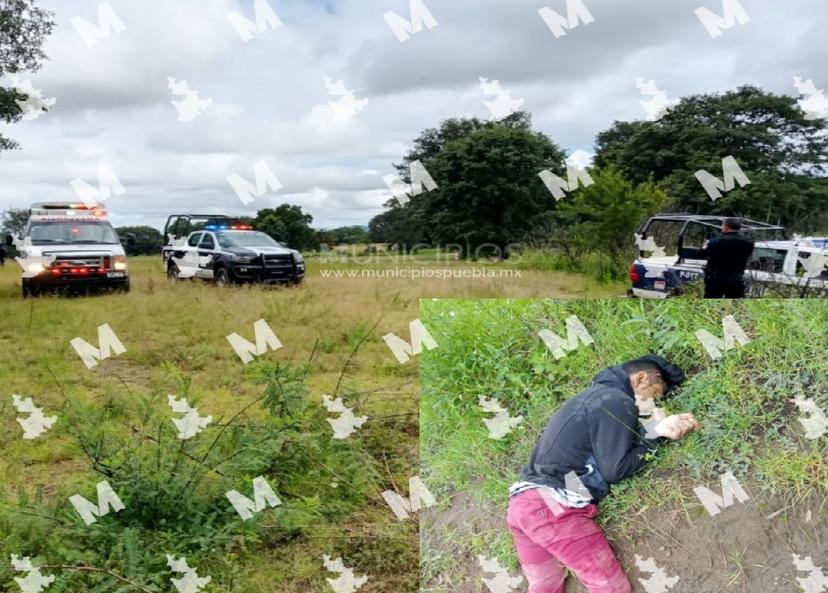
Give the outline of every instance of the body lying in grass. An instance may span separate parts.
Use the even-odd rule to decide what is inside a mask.
[[[659,356],[649,355],[620,365],[607,368],[594,377],[592,385],[564,403],[548,422],[517,482],[511,486],[507,522],[513,537],[522,569],[529,583],[529,593],[564,593],[565,566],[572,571],[591,593],[630,593],[631,586],[608,542],[595,522],[598,501],[609,493],[610,487],[641,468],[660,441],[679,439],[700,426],[691,414],[665,415],[655,404],[686,379],[683,371]],[[638,421],[643,415],[650,418],[644,425]]]

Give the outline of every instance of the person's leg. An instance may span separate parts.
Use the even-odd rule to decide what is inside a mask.
[[[720,281],[714,278],[706,278],[704,282],[704,298],[712,299],[717,298],[723,298],[724,296],[723,290]]]
[[[521,568],[528,582],[528,593],[564,593],[564,584],[566,573],[559,561],[541,546],[532,541],[524,531],[525,525],[542,522],[548,522],[550,514],[539,497],[535,496],[536,492],[531,490],[511,497],[507,517],[507,524],[513,538]]]
[[[729,281],[726,287],[725,292],[725,298],[734,299],[744,298],[745,294],[745,285],[743,279],[734,279]]]
[[[590,593],[631,593],[632,589],[630,582],[619,564],[609,543],[593,519],[597,512],[597,505],[591,504],[582,509],[568,508],[557,516],[553,515],[551,521],[525,533],[533,542],[541,546],[572,571],[585,586]]]

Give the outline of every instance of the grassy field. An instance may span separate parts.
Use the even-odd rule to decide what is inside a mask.
[[[388,331],[408,339],[408,323],[417,317],[420,296],[478,297],[543,295],[565,297],[621,295],[624,285],[600,285],[565,273],[523,272],[521,278],[374,278],[322,276],[321,271],[357,269],[355,263],[324,263],[311,259],[305,284],[295,288],[236,287],[222,290],[201,281],[168,283],[157,257],[131,258],[132,292],[70,298],[50,296],[24,300],[19,296],[19,270],[13,260],[0,270],[0,385],[1,439],[0,557],[30,556],[58,578],[47,591],[171,591],[165,555],[185,556],[192,567],[213,579],[202,591],[330,591],[326,578],[338,577],[323,567],[322,556],[340,557],[358,575],[370,576],[361,592],[417,590],[418,537],[415,521],[398,522],[379,494],[389,488],[407,497],[409,477],[418,473],[417,359],[401,366],[381,339]],[[223,495],[233,488],[251,497],[251,479],[264,474],[284,504],[243,523]],[[95,501],[95,483],[107,479],[127,507],[85,527],[68,501],[74,493]],[[284,346],[244,366],[225,338],[235,332],[252,340],[254,321],[265,318]],[[97,345],[97,326],[108,323],[127,350],[88,370],[69,344],[76,336]],[[213,423],[191,440],[178,440],[166,395],[184,397]],[[46,415],[59,417],[52,428],[34,440],[25,440],[15,418],[24,416],[12,406],[12,394],[33,398]],[[369,420],[348,439],[335,440],[321,396],[334,395]],[[395,267],[473,269],[472,263],[384,262]],[[18,590],[10,564],[0,562],[0,589]]]
[[[812,556],[817,567],[826,563],[828,468],[828,436],[808,440],[798,419],[805,416],[790,399],[811,397],[823,411],[828,407],[828,305],[824,300],[708,302],[682,300],[659,302],[620,300],[577,301],[517,300],[460,301],[450,299],[421,302],[421,319],[440,346],[421,355],[420,448],[422,475],[439,503],[421,518],[421,588],[434,592],[485,592],[477,555],[495,557],[515,575],[517,562],[505,521],[508,485],[515,481],[545,423],[563,401],[588,386],[599,369],[651,352],[661,353],[687,370],[689,381],[665,405],[670,412],[692,411],[703,428],[678,443],[664,444],[643,471],[617,485],[600,505],[599,520],[607,531],[636,590],[641,592],[634,555],[653,556],[657,564],[683,579],[669,593],[733,591],[799,591],[796,576],[791,553]],[[700,484],[720,493],[719,475],[732,470],[752,499],[722,511],[721,517],[708,517],[692,489]],[[545,327],[565,336],[564,320],[573,313],[584,323],[595,341],[556,360],[536,333]],[[713,362],[693,333],[703,328],[720,337],[722,316],[732,314],[752,339]],[[522,416],[522,422],[500,441],[489,437],[478,396],[496,397],[512,417]],[[566,591],[582,590],[572,582]]]

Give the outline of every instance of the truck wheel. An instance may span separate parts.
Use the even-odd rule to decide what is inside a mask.
[[[128,279],[117,289],[121,292],[125,293],[129,293],[130,291],[130,280]]]
[[[24,299],[35,295],[35,291],[31,285],[26,279],[22,279],[22,296]]]
[[[173,263],[168,266],[167,271],[167,279],[175,281],[180,279],[180,271],[177,265]]]
[[[218,268],[215,272],[215,282],[217,286],[224,287],[228,286],[232,283],[227,270],[223,268]]]

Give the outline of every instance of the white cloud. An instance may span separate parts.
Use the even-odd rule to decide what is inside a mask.
[[[115,224],[162,224],[172,209],[252,214],[257,206],[300,203],[320,227],[367,223],[391,195],[379,180],[393,170],[420,131],[452,116],[490,117],[481,99],[479,76],[500,81],[531,108],[535,127],[551,135],[568,152],[592,150],[595,134],[617,120],[643,119],[641,96],[631,81],[637,76],[655,80],[673,96],[728,90],[746,82],[794,96],[791,80],[795,74],[818,81],[827,52],[821,36],[828,22],[828,13],[817,0],[792,0],[786,4],[756,3],[750,6],[751,23],[712,41],[694,16],[697,0],[621,2],[593,0],[588,4],[596,22],[556,40],[538,15],[535,0],[487,1],[459,0],[427,4],[440,24],[400,45],[381,17],[388,9],[407,15],[408,0],[270,0],[283,25],[243,44],[225,16],[236,9],[251,15],[251,0],[109,1],[127,29],[88,48],[69,24],[73,15],[93,19],[95,4],[84,0],[42,0],[41,5],[56,12],[58,24],[45,49],[52,59],[37,74],[21,73],[57,103],[36,120],[0,127],[0,133],[19,140],[23,149],[0,153],[0,208],[23,207],[45,195],[55,199],[71,199],[70,181],[103,160],[111,164],[129,192],[108,202]],[[237,164],[262,158],[271,164],[285,188],[244,208],[224,181]],[[331,100],[322,82],[325,77],[340,81],[371,104],[347,121],[321,127],[313,108]],[[196,119],[180,125],[170,102],[167,76],[183,79],[214,103]]]

